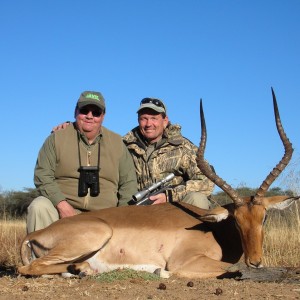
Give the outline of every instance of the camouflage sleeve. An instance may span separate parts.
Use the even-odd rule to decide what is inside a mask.
[[[205,195],[209,196],[213,191],[214,187],[214,183],[209,180],[206,176],[204,176],[198,167],[196,161],[196,155],[197,147],[193,145],[188,145],[184,150],[183,155],[181,159],[181,166],[182,176],[175,178],[175,183],[177,179],[178,185],[175,184],[173,189],[167,193],[167,197],[173,199],[167,199],[173,201],[180,201],[190,192],[200,192]]]

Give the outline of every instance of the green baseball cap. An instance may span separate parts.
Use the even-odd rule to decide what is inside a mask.
[[[79,109],[87,105],[95,105],[97,106],[104,111],[105,109],[105,101],[101,93],[100,92],[90,91],[85,91],[83,92],[82,92],[78,100],[77,105],[77,106]]]

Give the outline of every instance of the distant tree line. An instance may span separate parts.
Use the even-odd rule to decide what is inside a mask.
[[[32,200],[38,196],[38,191],[34,188],[26,188],[22,191],[11,191],[0,193],[0,214],[2,217],[15,218],[19,218],[25,216],[28,207]]]
[[[38,196],[37,190],[33,188],[26,188],[22,191],[18,191],[0,192],[0,217],[16,218],[20,218],[26,216],[27,208],[32,200]],[[217,203],[221,205],[231,202],[230,198],[223,191],[219,191],[212,195],[212,201]],[[288,195],[292,196],[293,192],[290,190],[283,191],[280,187],[274,187],[267,192],[266,196],[281,195]],[[254,195],[257,189],[246,187],[241,187],[235,189],[240,196],[247,196]]]
[[[229,196],[224,192],[220,191],[215,193],[211,196],[212,201],[222,205],[232,202]],[[294,194],[292,190],[283,190],[279,187],[275,187],[270,189],[266,192],[265,196],[269,196],[284,195],[293,196]],[[241,196],[252,196],[256,194],[257,188],[241,187],[237,188],[235,188],[235,191]]]

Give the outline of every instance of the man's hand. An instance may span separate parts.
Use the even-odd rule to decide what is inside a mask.
[[[166,203],[167,201],[165,193],[158,193],[160,194],[153,195],[148,198],[152,201],[153,201],[153,204],[157,204]]]
[[[67,126],[68,126],[72,123],[68,122],[63,122],[65,123],[62,123],[54,127],[53,127],[51,132],[53,132],[61,130],[67,128]]]
[[[56,207],[58,211],[60,218],[70,217],[71,216],[76,215],[76,213],[73,207],[65,200],[59,202],[57,206]]]

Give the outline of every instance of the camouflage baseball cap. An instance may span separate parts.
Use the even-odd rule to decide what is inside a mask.
[[[105,110],[105,101],[101,93],[99,92],[89,91],[85,91],[83,92],[82,92],[78,100],[77,105],[77,106],[79,109],[87,105],[95,105],[102,109],[103,110]]]
[[[137,113],[139,113],[142,109],[149,108],[159,113],[165,113],[166,115],[166,107],[162,100],[161,100],[157,98],[145,98],[141,100],[139,109],[138,109]]]

